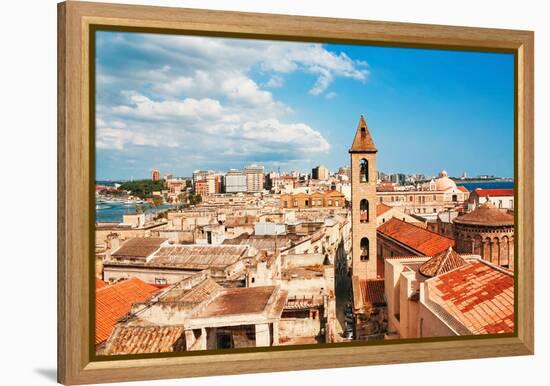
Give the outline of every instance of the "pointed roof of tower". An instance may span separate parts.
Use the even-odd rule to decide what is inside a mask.
[[[361,115],[358,125],[355,137],[352,145],[349,151],[350,153],[357,152],[377,152],[377,150],[368,128],[368,126],[365,120],[363,115]]]

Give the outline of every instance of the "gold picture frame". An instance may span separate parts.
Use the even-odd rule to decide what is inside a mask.
[[[58,382],[65,384],[78,384],[294,370],[521,355],[533,354],[534,349],[534,32],[508,30],[265,14],[79,2],[68,1],[58,5]],[[119,30],[282,40],[323,42],[504,52],[513,53],[515,58],[515,122],[516,278],[516,333],[503,336],[457,339],[405,339],[400,341],[321,345],[312,349],[298,346],[234,352],[208,352],[197,355],[146,355],[138,358],[118,357],[97,361],[91,336],[94,321],[92,316],[93,262],[93,199],[94,163],[92,120],[94,87],[89,81],[94,68],[93,33],[98,26]]]

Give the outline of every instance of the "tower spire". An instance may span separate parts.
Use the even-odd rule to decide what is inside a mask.
[[[375,144],[369,131],[368,126],[363,115],[361,115],[359,121],[353,143],[349,151],[350,153],[359,152],[377,152]]]
[[[362,280],[383,277],[384,273],[383,261],[378,262],[377,251],[377,236],[376,207],[377,203],[376,186],[377,173],[376,164],[376,156],[377,150],[369,131],[365,119],[361,115],[352,146],[349,151],[351,164],[352,183],[351,196],[352,220],[352,275]],[[353,293],[360,293],[361,289],[357,288],[357,284],[353,284]]]

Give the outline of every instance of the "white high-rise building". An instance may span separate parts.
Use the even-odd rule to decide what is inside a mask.
[[[236,169],[230,169],[228,173],[226,174],[225,179],[225,193],[232,193],[247,192],[247,178],[246,174]]]

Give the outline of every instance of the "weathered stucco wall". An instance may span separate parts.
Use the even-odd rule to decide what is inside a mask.
[[[279,322],[279,339],[283,342],[285,338],[292,337],[312,337],[316,336],[320,333],[321,325],[319,319],[305,318],[281,318]]]

